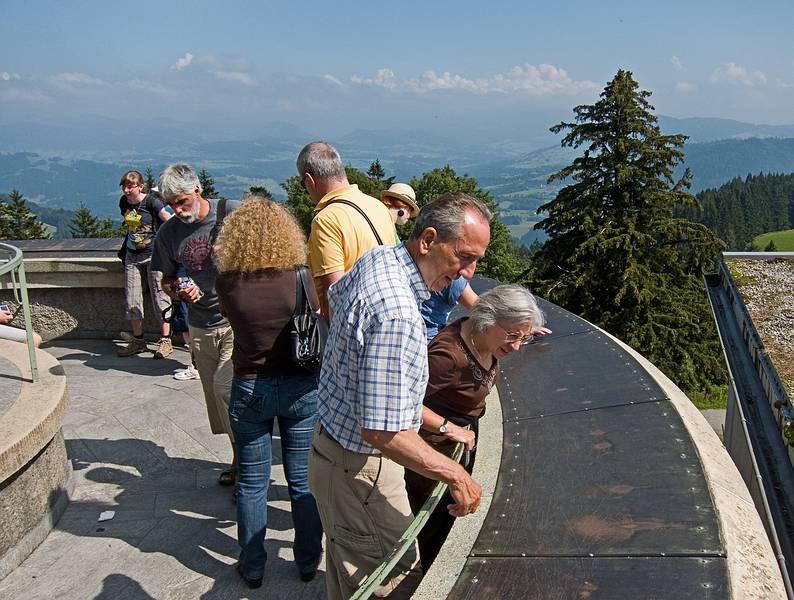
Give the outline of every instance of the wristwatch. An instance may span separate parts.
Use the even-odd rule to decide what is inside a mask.
[[[448,431],[448,429],[447,425],[449,421],[448,419],[444,419],[442,423],[439,428],[439,433],[444,434]]]

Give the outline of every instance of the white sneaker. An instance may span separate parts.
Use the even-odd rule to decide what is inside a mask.
[[[129,332],[125,331],[121,331],[119,334],[120,339],[127,342],[131,341],[136,338]]]
[[[173,378],[176,380],[196,380],[200,378],[197,369],[191,365],[184,369],[178,370],[174,373]]]

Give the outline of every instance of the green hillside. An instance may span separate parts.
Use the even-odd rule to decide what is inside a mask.
[[[777,251],[794,251],[794,229],[766,233],[758,236],[753,240],[752,244],[755,249],[762,251],[766,249],[772,241]]]

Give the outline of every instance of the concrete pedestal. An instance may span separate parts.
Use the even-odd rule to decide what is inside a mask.
[[[61,429],[68,402],[65,375],[57,360],[43,351],[37,351],[40,380],[35,384],[30,382],[27,348],[24,344],[0,340],[0,354],[5,359],[0,366],[0,377],[4,391],[3,410],[0,414],[0,515],[0,580],[12,571],[44,540],[67,506],[71,487],[71,468],[67,457]]]

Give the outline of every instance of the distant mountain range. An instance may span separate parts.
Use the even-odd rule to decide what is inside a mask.
[[[90,124],[77,121],[51,127],[44,124],[0,124],[0,193],[16,188],[29,199],[50,208],[75,209],[82,202],[98,215],[117,218],[118,179],[126,169],[150,167],[156,175],[168,163],[180,160],[208,170],[216,181],[216,189],[226,197],[238,197],[252,185],[264,185],[279,199],[286,197],[279,184],[294,173],[297,152],[313,135],[288,123],[270,123],[250,128],[249,137],[221,138],[221,132],[173,122],[135,123],[111,121]],[[426,131],[390,130],[356,130],[333,141],[346,162],[364,170],[377,158],[388,174],[403,182],[430,169],[448,164],[458,171],[476,177],[481,185],[492,192],[506,214],[521,212],[524,220],[555,194],[560,185],[546,185],[548,176],[572,161],[576,151],[556,145],[538,148],[538,142],[547,139],[552,142],[560,136],[536,136],[534,140],[511,139],[496,140],[482,132],[464,132],[459,139]],[[687,162],[694,174],[693,192],[723,184],[733,177],[762,172],[794,173],[794,125],[757,125],[722,119],[700,118],[677,119],[663,116],[658,119],[664,133],[682,133],[691,137],[685,147]]]

